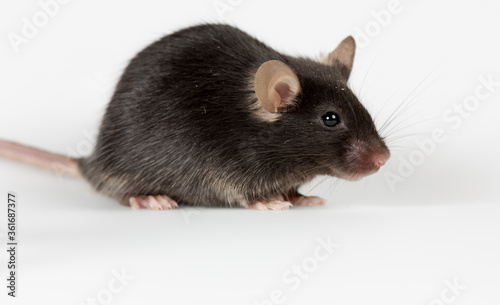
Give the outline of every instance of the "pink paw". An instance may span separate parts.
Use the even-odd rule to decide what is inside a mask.
[[[325,203],[325,199],[319,197],[313,196],[309,197],[305,196],[300,196],[293,198],[291,201],[294,206],[323,206]]]
[[[292,205],[291,203],[287,201],[276,200],[272,200],[270,201],[262,201],[256,202],[248,206],[249,209],[262,210],[288,210]]]
[[[129,203],[131,208],[136,210],[141,209],[163,210],[166,209],[174,209],[178,207],[178,204],[173,200],[167,196],[160,195],[156,196],[134,196],[129,198]]]

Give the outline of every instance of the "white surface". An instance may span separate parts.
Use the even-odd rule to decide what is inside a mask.
[[[444,113],[474,93],[482,77],[500,81],[499,4],[493,1],[400,1],[402,9],[358,51],[350,84],[374,114],[383,109],[376,121],[379,127],[407,97],[416,96],[410,106],[391,126],[399,126],[392,138],[410,134],[392,147],[393,156],[382,172],[356,183],[335,183],[335,179],[318,180],[303,188],[307,192],[329,198],[324,208],[298,208],[282,212],[258,212],[239,209],[183,209],[159,212],[126,210],[111,199],[96,194],[82,181],[68,179],[0,159],[0,199],[11,189],[19,194],[19,297],[14,301],[2,290],[0,301],[9,304],[86,304],[86,298],[104,296],[109,283],[114,280],[113,269],[135,276],[120,292],[114,294],[110,304],[266,304],[274,290],[283,290],[282,304],[499,304],[500,268],[500,194],[498,190],[500,87],[480,102],[478,108],[457,128],[442,119]],[[235,6],[220,17],[212,0],[169,3],[165,1],[72,1],[62,7],[17,54],[7,39],[10,32],[19,33],[24,17],[30,18],[41,9],[37,1],[0,3],[0,67],[0,137],[60,153],[87,154],[88,135],[96,129],[117,80],[128,60],[139,50],[162,35],[199,22],[225,21],[236,25],[284,52],[312,56],[332,50],[341,39],[376,20],[370,13],[386,9],[389,1],[245,1],[220,0]],[[415,140],[427,139],[435,128],[441,128],[447,137],[392,189],[386,179],[390,173],[401,175],[402,160],[417,156]],[[312,267],[319,238],[330,238],[339,245],[325,260]],[[0,265],[1,285],[6,287],[5,210],[0,213],[2,247]],[[292,266],[304,264],[313,270],[296,286],[282,279],[283,274],[291,281]],[[455,298],[445,282],[456,281],[464,287]]]

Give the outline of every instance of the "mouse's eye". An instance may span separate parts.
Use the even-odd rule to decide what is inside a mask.
[[[340,121],[339,116],[334,112],[327,112],[322,115],[321,119],[324,125],[328,127],[333,127],[337,125]]]

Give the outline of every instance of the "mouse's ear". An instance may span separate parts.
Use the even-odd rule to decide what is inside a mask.
[[[255,92],[260,103],[267,112],[272,113],[282,112],[288,105],[293,105],[295,98],[300,91],[300,83],[297,76],[290,67],[278,60],[271,60],[262,64],[257,71],[255,77]]]
[[[330,53],[327,58],[327,64],[333,66],[340,64],[345,67],[340,67],[341,72],[345,79],[348,79],[352,69],[353,65],[354,57],[355,55],[356,45],[355,41],[352,36],[349,36],[343,40],[338,46],[335,50]]]

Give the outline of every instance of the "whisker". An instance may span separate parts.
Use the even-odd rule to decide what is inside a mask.
[[[432,82],[427,85],[410,100],[411,101],[404,106],[396,115],[386,126],[381,128],[381,132],[382,132],[386,129],[402,114],[409,110],[417,104],[416,101],[417,101],[416,98],[427,89],[427,88],[435,83],[439,77],[435,79]]]
[[[379,110],[374,117],[374,121],[375,123],[378,118],[380,114],[383,110],[389,103],[391,101],[398,91],[396,89],[396,91],[391,94],[391,95],[384,104]]]
[[[364,85],[367,77],[377,58],[380,54],[381,50],[380,48],[375,55],[368,68],[362,80],[362,82],[359,89],[359,95],[360,97],[365,95],[366,91],[364,94],[362,91]]]
[[[390,139],[386,141],[386,144],[393,143],[397,140],[404,139],[402,138],[414,137],[420,135],[426,135],[429,133],[421,132],[423,133],[418,133],[406,134],[395,137]]]
[[[405,122],[404,120],[403,120],[399,122],[390,129],[385,132],[384,138],[389,138],[393,135],[401,131],[414,126],[436,120],[438,118],[430,118],[415,122],[405,125],[398,129],[395,128],[400,127],[401,124]]]
[[[412,148],[408,147],[409,146],[395,145],[388,145],[390,150],[393,151],[402,151],[406,152],[408,151],[412,151]]]
[[[321,184],[327,179],[330,177],[328,176],[326,176],[320,180],[314,187],[307,191],[308,192],[304,195],[308,195],[309,194]]]
[[[435,83],[440,76],[439,76],[421,90],[419,91],[417,95],[413,96],[416,91],[419,90],[421,85],[423,85],[437,68],[440,65],[438,65],[427,74],[410,93],[393,112],[386,120],[380,129],[382,131],[384,130],[391,121],[396,114],[396,116],[402,113],[401,112],[400,110],[408,105],[413,101],[415,101],[415,98],[421,94],[426,89],[431,85]]]

